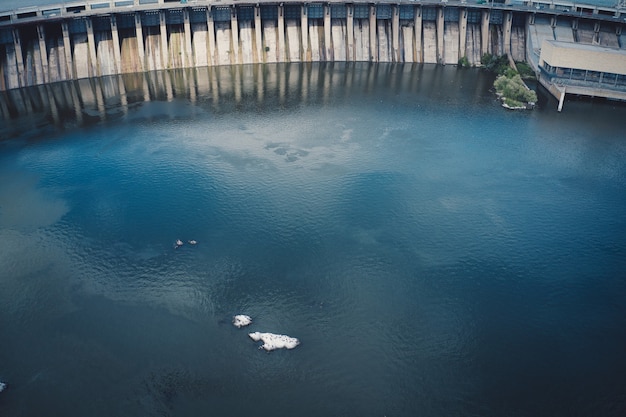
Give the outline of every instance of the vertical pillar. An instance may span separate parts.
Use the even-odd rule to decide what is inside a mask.
[[[67,79],[75,79],[76,77],[75,73],[73,70],[73,63],[71,47],[71,43],[69,35],[69,28],[67,22],[63,21],[62,24],[62,32],[64,45],[65,65],[66,69]]]
[[[110,15],[111,22],[111,26],[113,47],[115,64],[117,74],[122,73],[121,56],[119,36],[117,26],[116,18],[114,14]]]
[[[504,20],[503,25],[504,51],[507,56],[511,56],[511,41],[512,19],[512,12],[506,11],[503,16]]]
[[[347,49],[346,54],[347,52],[346,61],[348,62],[355,61],[354,40],[354,25],[353,21],[354,5],[352,4],[346,4],[347,12],[346,24],[347,34]]]
[[[87,18],[86,22],[88,43],[90,62],[90,67],[91,71],[90,76],[95,77],[100,75],[99,70],[99,66],[97,61],[95,41],[93,30],[93,23],[91,19]]]
[[[168,41],[166,21],[166,16],[165,11],[161,10],[159,13],[160,21],[160,37],[162,65],[162,69],[166,69],[169,68],[169,60]]]
[[[442,6],[437,9],[437,30],[437,64],[445,63],[444,58],[444,27],[444,10]]]
[[[209,42],[208,65],[216,65],[216,46],[215,31],[215,27],[212,12],[209,6],[207,9],[207,21]]]
[[[331,30],[330,4],[324,4],[324,43],[325,59],[328,63],[334,61]]]
[[[422,7],[416,5],[414,13],[414,54],[415,52],[414,62],[421,63],[423,62],[422,33]]]
[[[232,45],[232,49],[231,63],[235,64],[239,64],[239,39],[238,37],[239,31],[237,13],[235,6],[232,6],[231,13],[231,23]]]
[[[489,26],[490,14],[488,10],[483,10],[481,18],[481,56],[487,54],[489,51],[489,44],[488,46],[489,38]]]
[[[308,7],[306,3],[303,2],[301,12],[301,22],[302,44],[302,61],[307,62],[311,61],[311,52],[309,47],[308,32],[308,17],[307,13],[308,11]]]
[[[192,35],[191,31],[190,22],[189,9],[184,9],[183,12],[184,22],[185,44],[185,60],[183,65],[185,65],[188,67],[194,67],[194,60],[192,50],[192,38],[191,40]]]
[[[377,32],[377,26],[376,28],[377,23],[376,14],[376,5],[370,5],[369,21],[370,41],[370,62],[378,62]]]
[[[399,47],[399,5],[393,5],[392,8],[392,62],[400,62],[401,58]]]
[[[466,54],[467,32],[467,9],[460,9],[459,22],[459,59],[463,58]]]
[[[278,62],[286,62],[285,53],[285,47],[286,49],[285,40],[285,34],[284,11],[284,7],[282,3],[278,5],[278,45],[277,56]]]
[[[18,76],[18,82],[20,87],[25,87],[25,74],[24,67],[22,50],[21,45],[21,41],[17,27],[12,30],[14,42],[15,54],[17,62]]]
[[[260,14],[260,6],[256,5],[254,9],[255,17],[254,15],[255,37],[255,43],[257,54],[257,58],[256,63],[264,63],[263,53],[264,49],[262,34],[262,26]]]
[[[41,61],[43,76],[40,82],[45,83],[49,81],[48,61],[47,54],[47,49],[46,44],[44,27],[41,25],[37,25],[37,29],[39,45]]]
[[[234,64],[239,64],[239,21],[237,18],[237,10],[233,4],[230,10],[230,31],[232,38],[231,42],[232,42],[230,62]]]
[[[560,94],[558,108],[557,107],[558,112],[561,112],[563,107],[565,97],[565,93],[566,91],[564,85],[560,91]]]
[[[142,24],[141,19],[141,15],[138,11],[135,14],[135,23],[136,33],[137,49],[139,57],[141,69],[143,71],[145,71],[145,49],[143,35]]]

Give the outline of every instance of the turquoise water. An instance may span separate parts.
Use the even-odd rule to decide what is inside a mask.
[[[625,106],[603,101],[568,101],[560,114],[553,99],[541,95],[538,109],[527,113],[502,110],[489,89],[493,78],[481,71],[429,66],[307,65],[228,68],[113,78],[29,89],[3,99],[12,118],[2,121],[0,151],[0,376],[10,387],[0,395],[1,416],[155,416],[240,415],[357,416],[621,416],[626,408],[626,175]],[[248,331],[268,331],[298,337],[302,344],[293,350],[266,353],[247,337]],[[250,314],[255,322],[247,329],[235,329],[230,323],[233,314]],[[174,250],[176,239],[199,241]]]

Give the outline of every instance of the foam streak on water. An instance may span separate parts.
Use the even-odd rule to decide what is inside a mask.
[[[192,102],[185,85],[175,84],[170,102],[156,92],[150,101],[128,87],[128,107],[110,106],[103,115],[84,105],[84,125],[68,119],[16,135],[12,127],[28,125],[28,118],[6,122],[13,138],[0,141],[0,377],[9,386],[0,396],[0,416],[218,415],[379,416],[621,416],[626,407],[626,145],[623,123],[626,108],[609,103],[571,102],[559,115],[551,98],[541,96],[538,110],[513,114],[502,109],[489,91],[490,77],[478,71],[449,68],[359,65],[355,66],[291,66],[286,90],[266,81],[259,94],[258,80],[243,78],[243,101],[225,89],[198,94]],[[294,350],[260,351],[247,335],[254,332],[294,335],[302,343]],[[254,319],[244,330],[232,325],[233,316],[242,312]],[[174,249],[176,239],[199,242]],[[265,67],[268,78],[285,67]],[[48,118],[34,113],[32,121]]]

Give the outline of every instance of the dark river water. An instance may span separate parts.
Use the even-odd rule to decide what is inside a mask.
[[[0,395],[0,416],[462,416],[625,416],[626,399],[626,105],[600,101],[566,101],[563,113],[556,113],[556,100],[541,94],[535,111],[511,112],[501,108],[490,90],[492,76],[479,70],[463,70],[452,67],[344,64],[228,67],[89,80],[1,93],[0,150],[0,379],[9,385]],[[265,353],[246,334],[254,331],[281,333],[301,339],[298,348]],[[240,330],[231,325],[233,314],[252,315],[253,324]],[[174,249],[177,238],[186,244]]]

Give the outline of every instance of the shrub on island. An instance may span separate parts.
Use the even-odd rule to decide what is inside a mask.
[[[504,107],[512,109],[525,109],[534,107],[534,106],[537,101],[537,96],[535,92],[527,87],[522,80],[519,74],[515,73],[516,74],[510,77],[506,75],[499,75],[495,80],[494,85],[497,95],[502,99]]]

